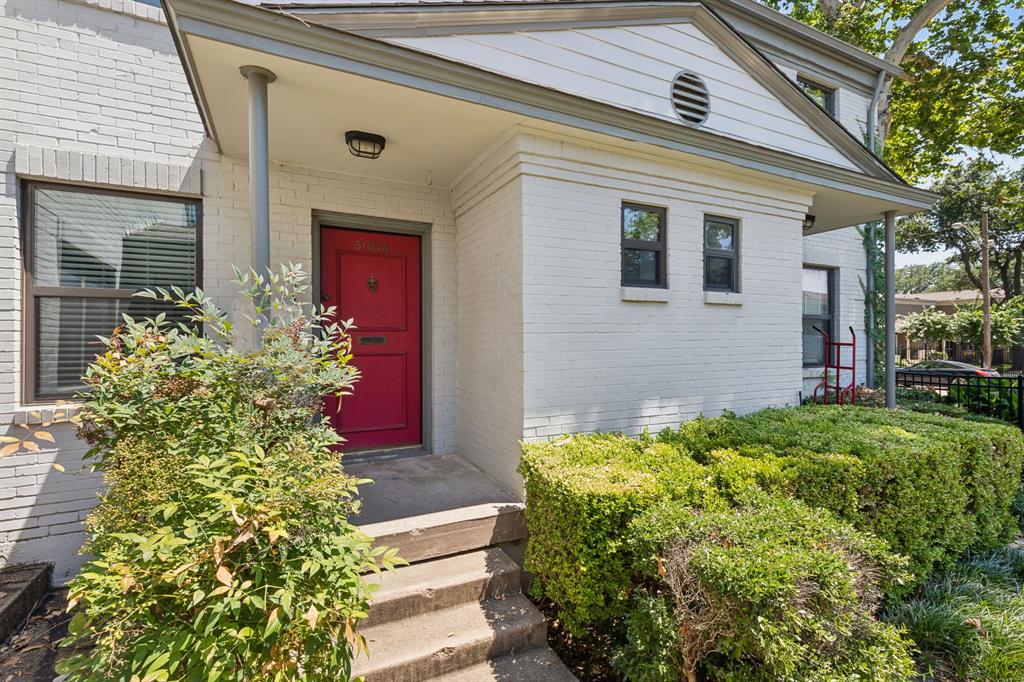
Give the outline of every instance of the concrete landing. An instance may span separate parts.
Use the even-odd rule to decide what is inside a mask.
[[[482,472],[457,455],[411,455],[399,457],[382,457],[345,463],[346,471],[352,475],[375,481],[360,488],[362,508],[353,521],[379,544],[397,549],[401,557],[410,562],[422,561],[519,541],[527,537],[523,505],[515,496],[504,490]]]
[[[456,454],[441,455],[421,454],[387,455],[350,455],[343,459],[346,472],[356,477],[372,479],[374,483],[360,487],[362,508],[355,521],[360,525],[370,525],[412,517],[443,513],[481,505],[499,506],[520,503],[519,498],[503,489],[479,469]]]

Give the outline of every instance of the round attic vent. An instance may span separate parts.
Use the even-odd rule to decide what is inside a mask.
[[[710,109],[710,97],[704,81],[695,73],[685,70],[678,73],[672,81],[671,92],[671,98],[674,110],[683,122],[689,125],[698,126],[706,122]]]

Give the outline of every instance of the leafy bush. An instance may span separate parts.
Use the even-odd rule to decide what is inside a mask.
[[[952,570],[934,578],[913,599],[890,608],[886,619],[906,629],[921,651],[921,667],[930,674],[952,673],[959,679],[983,682],[1004,682],[1021,679],[1024,669],[1024,594],[1020,591],[1024,580],[1024,549],[1016,547],[975,556],[960,563]]]
[[[908,559],[909,581],[884,579],[877,588],[890,596],[905,593],[936,565],[950,565],[967,548],[996,547],[1008,541],[1016,527],[1009,507],[1019,484],[1024,439],[1016,429],[993,423],[964,422],[933,415],[859,408],[817,406],[766,411],[742,418],[733,416],[689,422],[679,429],[636,440],[620,435],[578,435],[551,442],[525,444],[521,467],[527,493],[527,521],[530,532],[525,568],[535,575],[534,594],[551,599],[571,633],[600,628],[627,642],[615,661],[620,672],[643,670],[644,660],[659,671],[667,658],[652,653],[665,634],[652,606],[640,614],[637,590],[646,589],[654,599],[665,586],[655,558],[662,557],[671,537],[653,532],[659,526],[639,521],[667,509],[726,526],[737,510],[753,507],[766,495],[795,497],[811,507],[832,512],[858,531],[868,531]],[[848,679],[876,654],[879,668],[897,672],[906,661],[898,632],[876,625],[861,626],[830,659],[793,659],[793,679]],[[716,657],[715,674],[724,679],[758,679],[744,660],[761,661],[753,642],[743,641],[741,661]],[[741,561],[756,562],[761,552],[799,555],[804,536],[774,535],[764,528],[764,541],[777,540],[776,546],[746,545]],[[826,552],[835,558],[845,551],[826,543]],[[834,677],[814,677],[830,669]],[[826,609],[817,622],[828,623]],[[702,544],[701,553],[715,548]],[[769,515],[756,520],[768,524]]]
[[[634,522],[631,529],[638,543],[647,544],[672,597],[679,626],[677,642],[680,671],[692,681],[705,660],[713,678],[749,680],[851,679],[860,676],[878,680],[906,680],[912,668],[908,645],[895,629],[874,619],[883,588],[903,580],[904,561],[890,554],[882,541],[863,535],[825,512],[813,510],[798,501],[777,495],[753,494],[750,503],[734,510],[708,513],[671,504],[661,505]]]
[[[725,508],[707,478],[705,468],[688,457],[679,457],[672,447],[639,441],[620,435],[598,435],[575,436],[557,441],[525,444],[520,469],[527,485],[526,518],[530,534],[525,568],[542,579],[534,582],[534,596],[549,598],[560,607],[560,616],[571,633],[583,633],[588,624],[617,617],[626,611],[634,576],[634,558],[622,532],[633,517],[662,500],[675,500],[683,504]]]
[[[1019,486],[1024,440],[1017,428],[986,422],[966,422],[928,414],[862,408],[817,406],[795,409],[767,410],[741,418],[733,416],[692,421],[673,431],[665,430],[657,438],[686,452],[705,453],[729,447],[752,459],[773,458],[783,468],[786,482],[777,489],[834,512],[859,529],[870,531],[888,542],[893,550],[910,557],[912,573],[921,580],[937,565],[949,565],[968,549],[982,550],[1000,547],[1012,538],[1017,527],[1009,508]]]
[[[959,405],[972,412],[1013,423],[1017,423],[1018,413],[1017,378],[986,378],[977,380],[971,379],[960,379],[950,384],[947,398],[949,402]]]
[[[679,626],[667,596],[653,594],[641,588],[633,596],[631,607],[625,618],[625,645],[613,654],[611,661],[613,667],[625,680],[649,682],[678,682],[681,666],[678,646]]]
[[[346,327],[326,322],[331,311],[309,310],[298,302],[305,289],[301,270],[285,268],[280,275],[239,279],[260,316],[266,317],[261,348],[247,353],[234,350],[231,324],[201,292],[152,292],[148,295],[186,310],[193,325],[172,327],[161,317],[139,323],[127,317],[85,375],[91,390],[80,413],[80,433],[91,445],[89,455],[110,486],[88,521],[87,552],[96,556],[70,584],[69,604],[79,606],[64,644],[79,645],[60,667],[74,680],[308,680],[348,678],[353,651],[365,646],[354,628],[367,611],[370,588],[360,574],[394,562],[393,551],[384,553],[347,521],[359,481],[345,475],[333,447],[339,439],[319,415],[324,396],[349,392],[358,374],[351,365]]]

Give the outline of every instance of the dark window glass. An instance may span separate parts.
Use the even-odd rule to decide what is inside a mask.
[[[828,269],[807,267],[802,270],[803,328],[803,365],[808,366],[819,366],[825,363],[825,350],[824,339],[815,327],[824,331],[832,336],[834,327],[834,306],[833,302],[834,272]]]
[[[621,210],[622,237],[621,250],[621,283],[626,286],[666,287],[665,266],[665,250],[666,210],[661,208],[624,203]]]
[[[109,335],[127,313],[134,318],[152,317],[165,311],[172,320],[181,318],[180,312],[165,304],[131,297],[138,289],[177,286],[189,291],[198,285],[198,240],[200,209],[198,202],[130,193],[30,183],[26,188],[31,252],[26,311],[31,318],[30,327],[32,367],[26,368],[27,399],[68,397],[83,387],[79,377],[101,348],[95,337]]]
[[[835,89],[820,84],[801,77],[797,79],[798,84],[804,92],[820,106],[831,114],[835,115]]]
[[[708,291],[719,291],[734,292],[738,291],[738,222],[734,220],[710,216],[704,218],[704,289]]]

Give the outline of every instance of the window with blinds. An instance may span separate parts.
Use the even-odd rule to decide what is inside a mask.
[[[31,182],[25,186],[28,249],[25,313],[26,331],[26,401],[34,401],[69,397],[82,388],[81,376],[102,347],[96,337],[109,335],[126,314],[138,320],[164,312],[171,321],[182,319],[182,312],[162,303],[133,297],[140,289],[177,286],[187,291],[199,285],[199,237],[202,205],[194,200]]]

